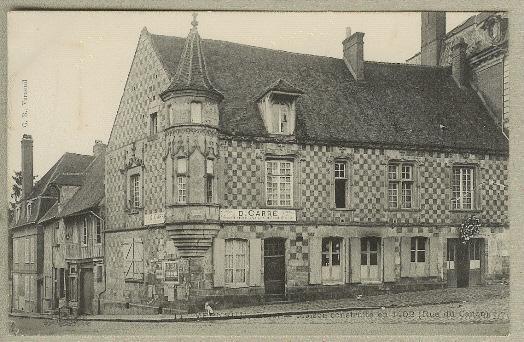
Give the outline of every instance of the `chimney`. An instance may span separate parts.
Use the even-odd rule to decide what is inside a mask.
[[[22,183],[22,198],[27,198],[31,192],[33,187],[33,140],[31,135],[24,134],[21,141],[21,161]]]
[[[441,50],[446,33],[446,12],[421,12],[421,64],[435,66],[439,65]]]
[[[455,80],[460,87],[464,87],[467,82],[467,74],[466,51],[467,45],[462,38],[452,46],[451,57],[452,71],[452,75]]]
[[[105,144],[100,140],[95,140],[95,143],[93,147],[93,154],[96,158],[98,156],[106,150],[107,145]]]
[[[364,76],[363,41],[364,33],[360,32],[356,32],[352,35],[349,26],[346,30],[346,39],[342,42],[343,48],[343,56],[344,60],[350,71],[356,80],[363,80]]]

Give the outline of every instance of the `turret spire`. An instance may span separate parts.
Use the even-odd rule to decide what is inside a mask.
[[[192,27],[186,39],[185,46],[179,62],[176,74],[171,85],[161,95],[164,99],[168,94],[177,92],[194,91],[201,92],[222,99],[223,95],[211,84],[207,70],[204,54],[203,55],[202,41],[197,29],[198,24],[197,17],[197,13],[193,13],[193,19],[191,23]]]

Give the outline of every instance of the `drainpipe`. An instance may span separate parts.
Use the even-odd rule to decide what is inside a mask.
[[[100,303],[100,296],[104,294],[106,292],[107,288],[106,268],[105,264],[106,250],[106,245],[105,224],[105,220],[101,217],[93,212],[94,211],[89,211],[91,214],[103,222],[103,226],[104,232],[103,236],[104,242],[103,246],[104,256],[103,271],[104,269],[104,290],[98,293],[97,296],[98,305],[97,310],[97,314],[101,314]]]

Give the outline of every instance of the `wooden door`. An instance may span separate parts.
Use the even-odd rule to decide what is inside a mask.
[[[285,294],[285,239],[281,238],[270,238],[264,240],[264,277],[265,293],[272,295],[281,295]]]
[[[93,271],[92,269],[87,269],[82,269],[81,275],[80,288],[80,314],[93,314],[92,308],[92,304],[94,296]]]

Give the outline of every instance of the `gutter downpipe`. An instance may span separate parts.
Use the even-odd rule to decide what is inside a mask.
[[[97,296],[98,305],[97,310],[97,314],[101,315],[101,311],[100,304],[101,304],[100,297],[102,295],[106,292],[107,288],[106,266],[105,264],[106,250],[106,245],[105,224],[105,220],[101,217],[93,212],[94,211],[89,211],[91,214],[103,222],[103,229],[104,233],[103,234],[104,244],[103,248],[104,252],[104,262],[103,266],[104,272],[104,290],[98,293]]]

